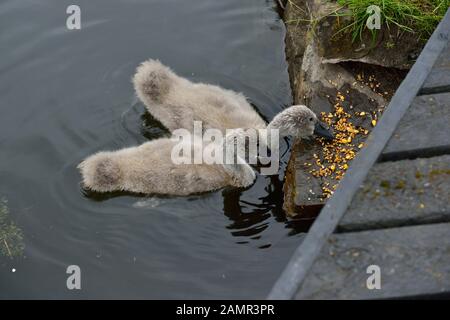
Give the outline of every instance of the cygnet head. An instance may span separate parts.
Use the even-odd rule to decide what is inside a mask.
[[[307,107],[303,105],[294,105],[277,114],[269,124],[268,129],[279,129],[279,136],[292,136],[298,138],[304,138],[316,135],[332,140],[334,138],[333,134],[329,131],[324,124],[319,121],[315,113]]]

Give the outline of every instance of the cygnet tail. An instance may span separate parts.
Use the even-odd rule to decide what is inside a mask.
[[[163,65],[157,60],[149,60],[145,61],[136,69],[136,73],[132,79],[135,90],[139,98],[146,106],[150,106],[154,104],[164,104],[166,98],[168,94],[177,80],[178,77],[168,67]]]
[[[100,152],[89,157],[79,164],[78,167],[81,173],[83,186],[88,189],[99,192],[106,192],[122,190],[123,171],[122,171],[119,163],[115,157],[113,152]]]

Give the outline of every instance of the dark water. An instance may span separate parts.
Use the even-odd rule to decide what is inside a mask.
[[[154,0],[75,0],[81,8],[82,30],[71,31],[66,28],[66,8],[75,1],[53,0],[3,0],[0,5],[0,195],[8,199],[12,218],[23,231],[25,244],[24,258],[0,257],[0,298],[264,298],[303,236],[301,228],[286,220],[282,208],[282,175],[270,177],[259,176],[255,185],[247,190],[230,190],[183,198],[155,197],[145,198],[127,195],[112,197],[95,197],[84,195],[79,185],[80,177],[76,167],[80,160],[93,152],[136,145],[163,134],[164,130],[144,112],[144,107],[135,97],[130,80],[138,63],[150,57],[159,59],[180,74],[194,80],[217,84],[245,93],[263,116],[269,119],[292,102],[284,53],[284,27],[271,0]],[[82,290],[69,291],[66,287],[66,267],[73,264],[80,265]]]

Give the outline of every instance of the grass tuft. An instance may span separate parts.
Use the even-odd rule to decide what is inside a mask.
[[[375,38],[378,30],[370,30],[366,28],[366,23],[370,15],[366,9],[371,5],[375,5],[381,8],[381,25],[389,29],[393,26],[397,27],[401,30],[417,34],[420,40],[424,41],[429,38],[439,22],[442,19],[450,5],[450,0],[337,0],[338,4],[349,9],[352,22],[338,32],[349,31],[352,35],[352,41],[362,38],[363,33],[366,29],[371,32],[373,37]],[[341,12],[336,12],[336,16],[347,16],[348,14]]]

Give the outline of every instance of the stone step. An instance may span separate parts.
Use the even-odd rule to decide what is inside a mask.
[[[405,224],[415,224],[435,222],[450,221],[450,155],[439,156],[439,157],[378,163],[371,170],[366,180],[355,196],[349,208],[339,223],[338,230],[361,230],[397,226]]]
[[[443,51],[436,62],[426,80],[421,91],[422,94],[427,94],[437,92],[450,91],[450,42]]]
[[[295,299],[368,299],[391,298],[433,295],[450,294],[450,229],[450,223],[427,225],[337,234],[331,236],[300,287],[296,295]],[[369,275],[366,269],[372,265],[378,266],[380,273],[380,289],[367,289],[367,281],[370,276],[374,276],[373,270]]]
[[[416,97],[408,111],[402,119],[398,127],[389,141],[383,153],[382,158],[390,160],[393,159],[413,157],[417,155],[422,155],[435,152],[441,153],[446,152],[450,152],[450,93],[442,93],[438,94],[421,96]]]

